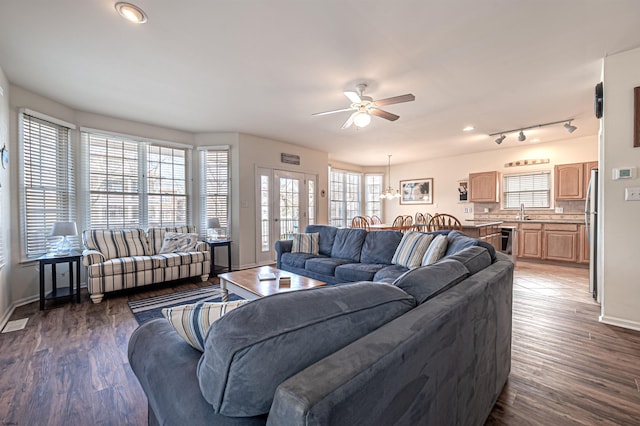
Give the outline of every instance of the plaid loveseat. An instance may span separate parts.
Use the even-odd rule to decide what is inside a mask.
[[[130,288],[179,279],[200,276],[203,282],[208,279],[210,268],[210,258],[209,245],[203,241],[197,244],[195,251],[159,254],[166,232],[195,233],[194,225],[169,228],[149,228],[148,233],[141,229],[115,230],[87,230],[83,232],[83,263],[87,268],[87,285],[91,300],[95,303],[100,303],[105,293]]]

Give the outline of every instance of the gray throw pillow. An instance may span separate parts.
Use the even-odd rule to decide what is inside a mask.
[[[205,350],[197,369],[200,386],[203,395],[217,413],[233,417],[247,417],[268,413],[277,387],[284,380],[410,310],[415,306],[414,298],[392,285],[366,282],[281,293],[255,300],[227,314],[213,324],[205,341]]]

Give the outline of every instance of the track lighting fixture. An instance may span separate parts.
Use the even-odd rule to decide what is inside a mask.
[[[571,125],[571,121],[569,121],[564,124],[565,130],[566,128],[569,133],[573,133],[577,128],[576,126]]]
[[[526,130],[554,125],[564,123],[564,128],[570,133],[572,133],[578,128],[570,123],[575,119],[571,118],[568,119],[540,124],[519,128],[503,131],[492,133],[488,136],[500,136],[495,139],[496,144],[500,145],[506,137],[505,135],[510,133],[514,133],[518,132],[518,141],[522,142],[526,140],[526,136],[523,131]]]

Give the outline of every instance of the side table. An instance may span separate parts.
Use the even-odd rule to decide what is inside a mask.
[[[61,255],[57,255],[53,253],[49,253],[38,258],[39,264],[40,303],[40,310],[43,310],[45,306],[45,300],[58,299],[58,298],[69,297],[73,298],[74,292],[76,297],[76,302],[81,304],[80,293],[80,266],[82,255],[79,251],[72,251],[67,254]],[[69,263],[69,286],[58,288],[57,283],[56,265],[59,263]],[[51,265],[52,281],[52,290],[49,294],[45,295],[45,269],[46,265]],[[75,290],[74,289],[74,271],[73,264],[75,261]]]
[[[231,266],[232,262],[231,253],[231,246],[232,240],[207,240],[206,242],[209,244],[211,253],[211,261],[210,276],[212,277],[216,275],[215,270],[216,270],[215,259],[215,248],[220,247],[227,246],[227,271],[231,273]]]

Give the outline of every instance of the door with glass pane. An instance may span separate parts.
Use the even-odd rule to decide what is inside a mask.
[[[307,225],[315,222],[316,212],[316,176],[303,173],[257,168],[257,186],[258,190],[257,199],[258,210],[257,225],[258,232],[257,239],[257,262],[262,263],[275,260],[274,243],[278,240],[291,238],[294,233],[304,232]]]

